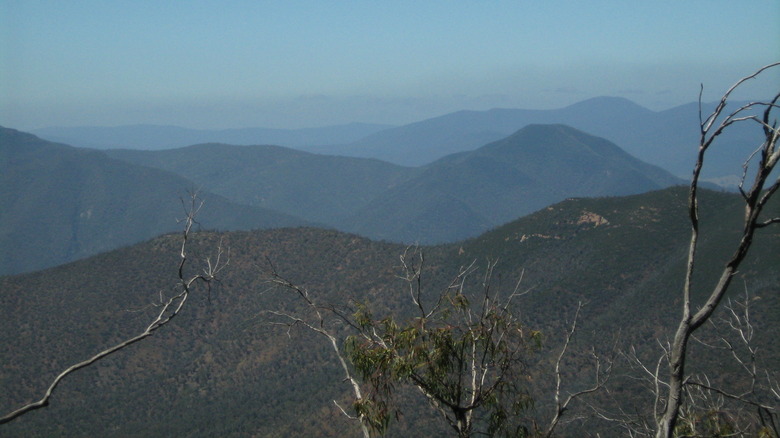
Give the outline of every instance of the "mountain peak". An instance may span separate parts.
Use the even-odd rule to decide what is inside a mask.
[[[626,112],[624,111],[637,112],[652,113],[652,111],[628,99],[622,97],[608,96],[598,96],[575,103],[564,108],[567,111],[571,110],[580,111],[592,111],[609,113],[612,112]]]
[[[562,154],[575,150],[589,150],[594,152],[598,155],[609,153],[626,154],[620,148],[605,139],[588,134],[564,124],[529,124],[507,137],[483,147],[482,149],[505,152],[514,151],[525,154],[536,154],[541,153],[547,156],[553,149],[558,154]]]

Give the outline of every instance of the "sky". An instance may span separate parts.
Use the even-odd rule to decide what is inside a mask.
[[[155,124],[210,129],[250,127],[305,128],[356,122],[405,124],[463,109],[517,108],[538,109],[560,108],[596,96],[622,96],[655,111],[698,100],[699,86],[704,84],[704,100],[716,100],[736,80],[780,58],[780,1],[597,1],[388,1],[80,1],[0,0],[0,125],[25,130],[54,126],[105,126]],[[766,98],[780,90],[780,68],[746,86],[739,98]]]

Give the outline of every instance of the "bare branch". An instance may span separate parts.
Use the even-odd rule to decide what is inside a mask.
[[[731,394],[719,388],[713,386],[707,381],[706,383],[693,380],[688,380],[686,383],[687,385],[699,387],[716,393],[728,398],[759,408],[763,409],[769,412],[778,412],[778,406],[774,405],[769,405],[754,401],[747,398],[743,395]]]
[[[576,332],[578,318],[584,303],[579,301],[571,326],[566,335],[564,340],[564,344],[556,361],[555,368],[556,386],[554,395],[555,407],[555,412],[553,418],[548,426],[544,436],[548,438],[552,436],[561,419],[571,403],[582,396],[596,392],[604,388],[610,377],[614,360],[614,356],[607,359],[606,364],[606,369],[602,371],[602,359],[596,354],[595,350],[591,350],[591,356],[595,362],[594,371],[594,381],[593,385],[582,390],[569,394],[564,401],[561,401],[561,385],[562,381],[561,372],[561,364],[571,341]],[[613,347],[613,356],[617,348]]]
[[[160,291],[160,303],[161,309],[154,320],[139,334],[104,350],[85,360],[70,366],[56,376],[41,399],[26,405],[0,418],[0,424],[7,423],[27,413],[49,405],[51,396],[64,378],[78,370],[89,366],[102,359],[150,336],[156,331],[168,323],[180,313],[189,296],[195,283],[200,282],[204,283],[208,286],[215,279],[217,274],[228,265],[229,259],[222,264],[221,258],[223,253],[220,243],[214,264],[209,263],[203,273],[185,279],[184,268],[188,261],[187,250],[187,245],[196,216],[203,204],[198,198],[196,193],[191,193],[189,206],[185,206],[186,218],[182,220],[184,222],[178,272],[178,292],[166,300]]]
[[[709,319],[720,303],[734,275],[750,249],[756,228],[777,222],[773,219],[761,221],[759,217],[769,198],[775,193],[779,186],[777,182],[765,191],[764,187],[778,160],[777,131],[769,121],[769,112],[775,107],[779,94],[769,102],[751,102],[740,107],[726,116],[718,123],[732,92],[744,83],[770,68],[777,67],[780,63],[774,63],[761,68],[756,72],[737,81],[723,96],[713,112],[702,121],[700,92],[700,143],[689,191],[689,205],[688,212],[691,225],[691,234],[683,292],[682,313],[669,353],[669,385],[663,414],[657,419],[656,438],[668,438],[672,436],[683,402],[683,388],[687,379],[685,365],[689,341],[693,333]],[[764,139],[760,152],[750,155],[761,155],[750,189],[745,191],[741,183],[740,187],[745,203],[745,214],[742,235],[734,253],[726,264],[717,283],[701,307],[694,313],[691,307],[691,293],[699,235],[698,198],[699,179],[707,151],[716,139],[732,124],[748,120],[759,121],[764,127]],[[758,120],[755,115],[744,115],[746,111],[758,106],[765,107],[763,121]]]
[[[321,335],[327,339],[345,375],[344,381],[349,382],[355,397],[356,403],[365,399],[360,384],[354,376],[340,347],[340,340],[326,325],[322,310],[327,310],[332,312],[348,323],[353,329],[358,327],[342,314],[335,311],[334,307],[324,307],[317,304],[307,290],[280,276],[268,258],[268,263],[270,267],[269,282],[282,289],[294,292],[314,314],[314,322],[309,322],[298,316],[280,311],[266,310],[267,313],[284,318],[289,321],[285,323],[271,322],[275,324],[288,326],[287,334],[290,335],[290,331],[294,326],[299,325]],[[365,438],[371,437],[368,420],[362,412],[356,416],[350,415],[334,400],[335,404],[347,418],[357,421]]]

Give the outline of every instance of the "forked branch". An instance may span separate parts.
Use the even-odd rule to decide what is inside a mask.
[[[683,402],[683,389],[686,379],[685,365],[688,351],[688,343],[693,333],[708,321],[720,303],[738,269],[750,250],[756,229],[780,222],[778,218],[760,219],[764,207],[780,186],[780,177],[773,183],[769,180],[780,157],[780,151],[777,147],[778,133],[776,120],[772,120],[772,110],[777,109],[777,103],[780,93],[765,102],[751,102],[726,115],[725,109],[732,92],[749,80],[772,68],[779,67],[780,63],[773,63],[740,80],[727,90],[713,112],[704,119],[700,119],[700,143],[689,192],[689,206],[688,210],[691,226],[691,234],[682,303],[682,315],[669,352],[669,386],[662,415],[657,419],[656,438],[667,438],[672,437]],[[699,236],[699,199],[698,192],[700,175],[705,162],[705,155],[713,144],[728,127],[740,122],[758,122],[763,130],[762,144],[758,151],[749,156],[758,158],[750,187],[746,192],[743,187],[749,172],[743,171],[743,180],[740,186],[744,201],[744,217],[741,235],[734,252],[722,270],[718,281],[698,310],[692,306],[691,295]],[[757,108],[763,108],[763,117],[758,117],[750,112]],[[743,168],[748,167],[749,158]]]
[[[150,336],[156,331],[167,324],[181,312],[195,284],[201,282],[208,286],[229,263],[229,258],[223,261],[224,254],[220,243],[214,262],[208,259],[206,267],[203,272],[187,278],[184,273],[188,261],[187,248],[188,240],[191,235],[193,225],[197,223],[195,218],[203,203],[198,197],[196,193],[192,193],[188,205],[184,201],[186,216],[183,222],[182,242],[180,248],[180,260],[178,268],[178,275],[177,292],[172,296],[165,299],[161,293],[160,302],[155,305],[161,307],[157,315],[141,333],[106,349],[85,360],[70,366],[57,375],[45,392],[42,398],[5,415],[0,418],[0,424],[4,424],[32,411],[48,406],[54,392],[62,381],[68,376],[78,370],[92,365],[102,359]]]

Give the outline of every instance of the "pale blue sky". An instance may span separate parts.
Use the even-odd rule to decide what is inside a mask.
[[[152,123],[208,128],[261,127],[307,127],[352,122],[407,123],[461,109],[518,108],[558,108],[596,95],[623,96],[652,109],[663,109],[696,100],[700,82],[705,84],[705,98],[714,99],[738,78],[780,58],[780,1],[218,1],[0,1],[0,125],[22,129],[58,126]],[[780,87],[780,74],[775,73],[747,88],[745,97],[762,97]]]

